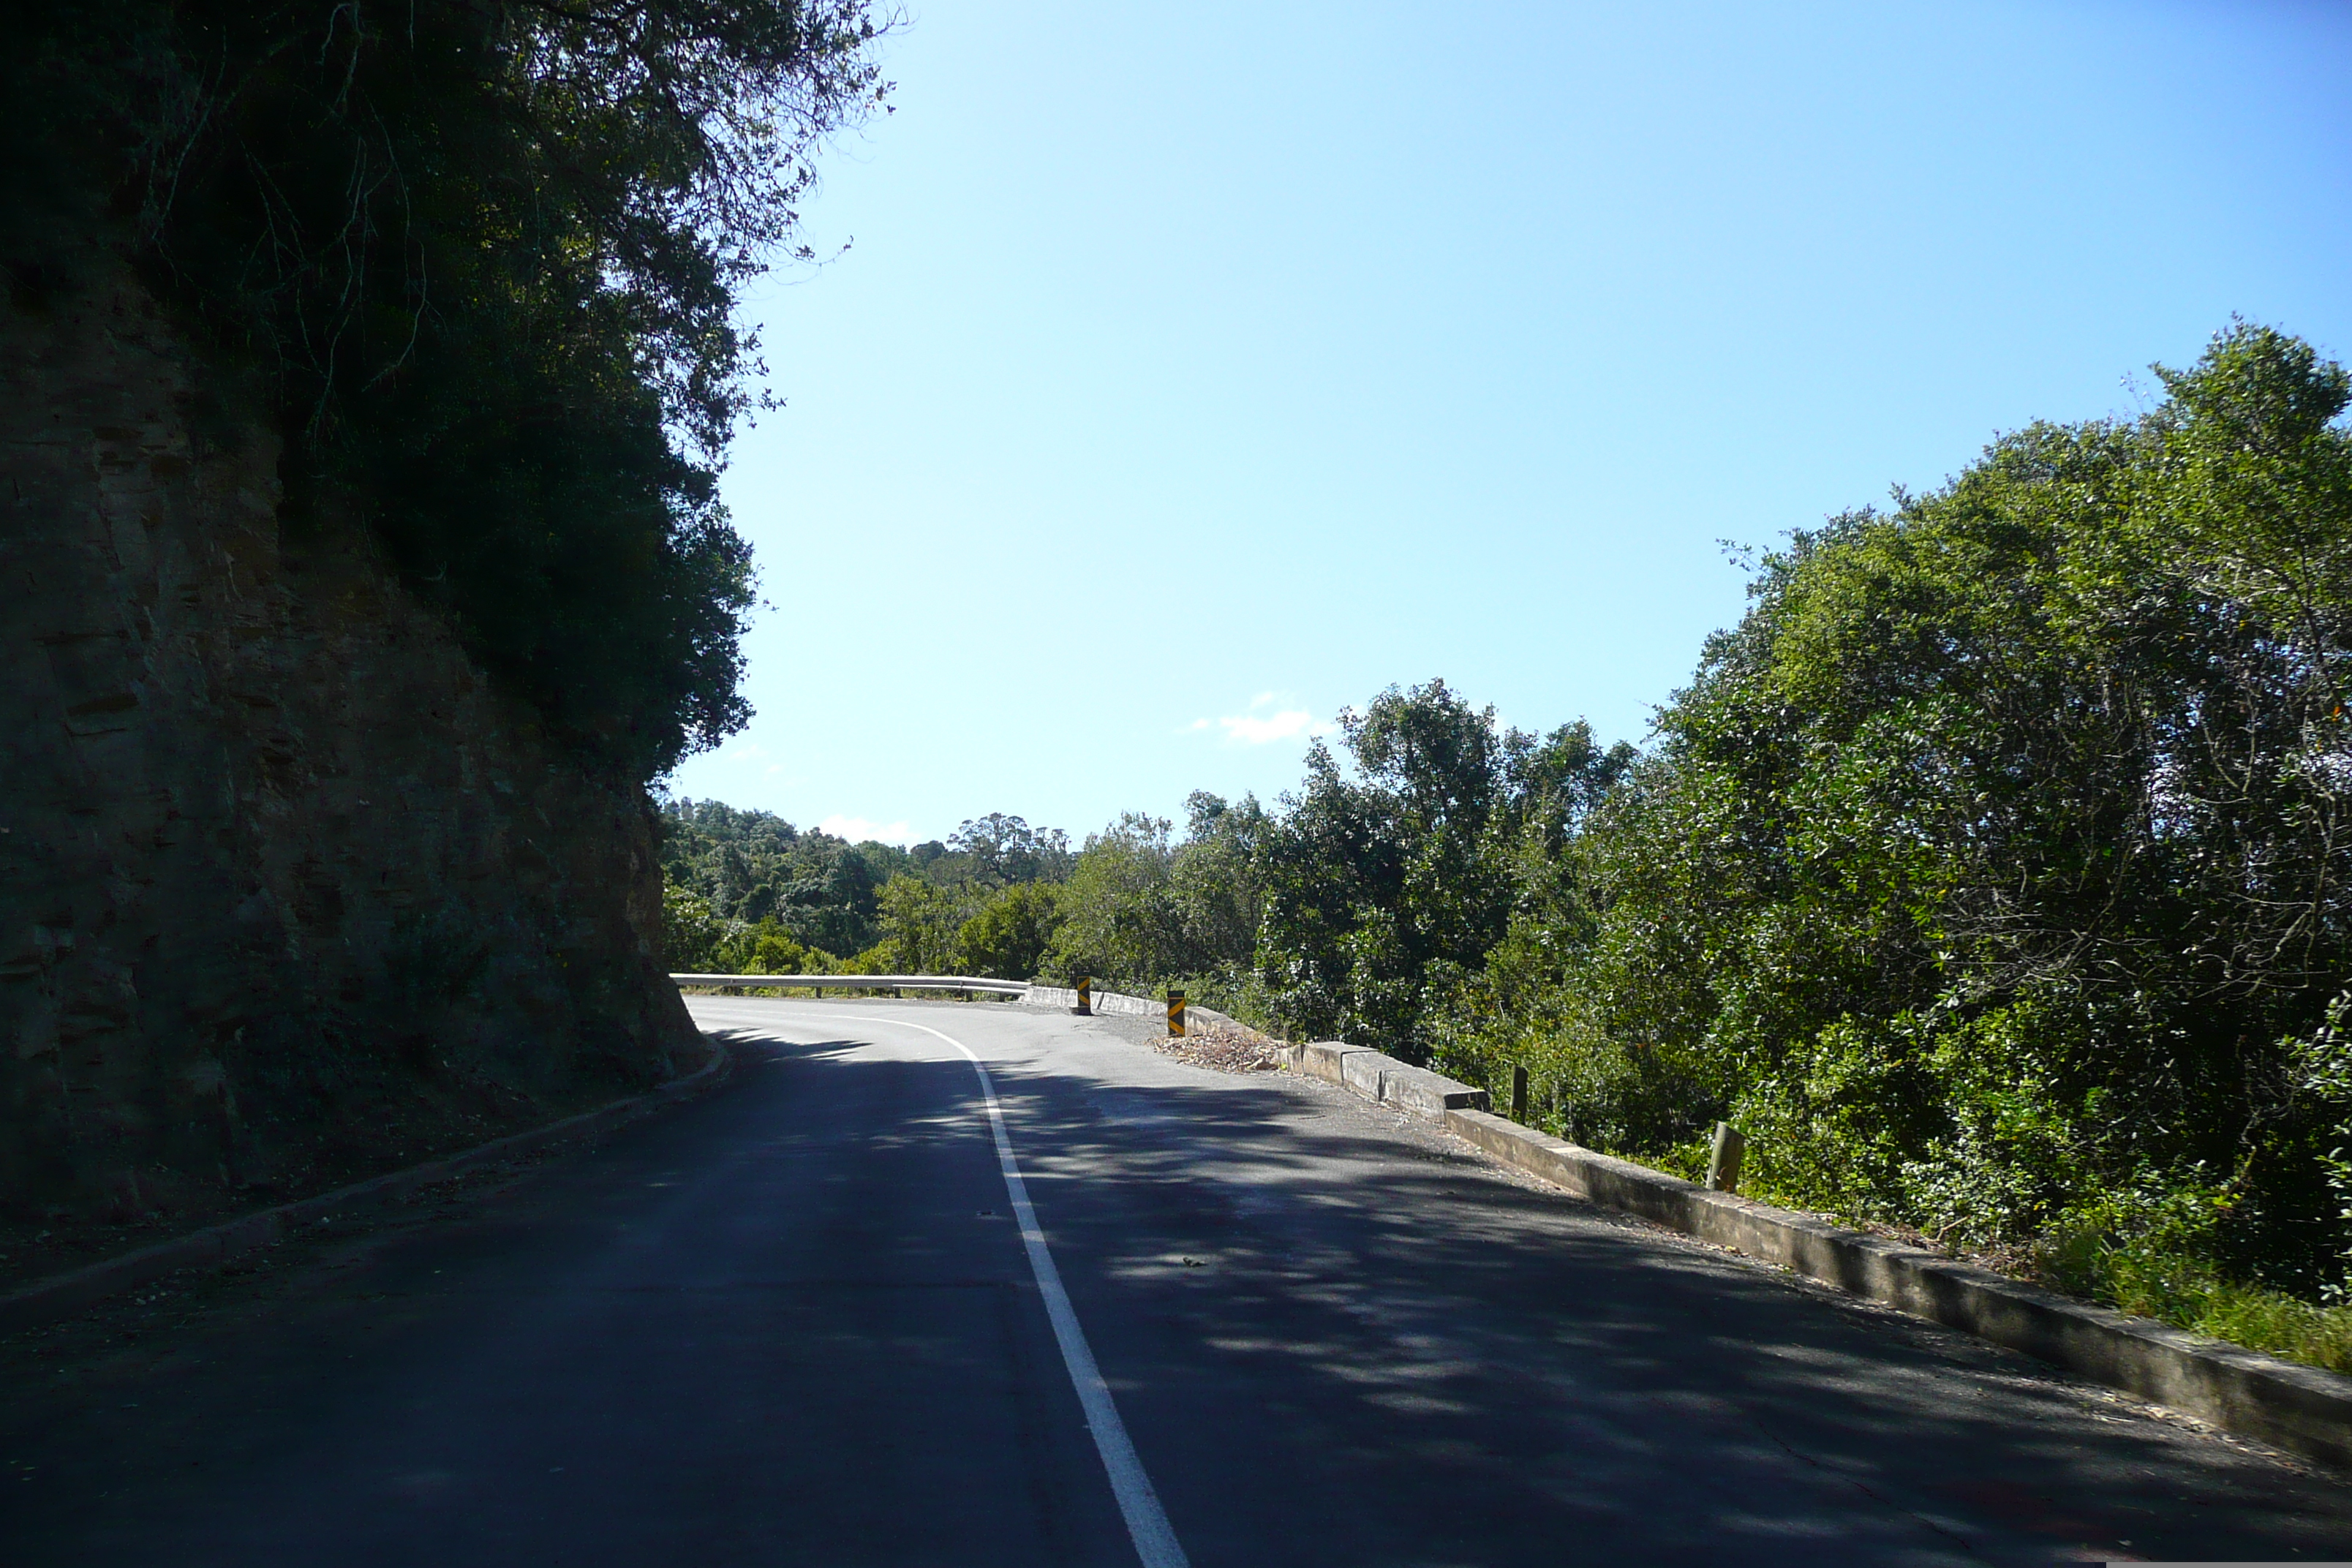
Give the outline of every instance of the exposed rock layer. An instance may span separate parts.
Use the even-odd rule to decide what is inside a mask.
[[[197,1215],[406,1158],[670,1075],[698,1053],[691,1026],[658,961],[660,889],[652,812],[634,782],[594,777],[473,666],[448,629],[378,566],[359,530],[283,516],[277,446],[128,275],[99,267],[83,290],[4,307],[0,352],[0,1202],[19,1226],[79,1216]]]

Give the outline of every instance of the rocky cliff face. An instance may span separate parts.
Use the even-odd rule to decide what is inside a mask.
[[[0,1236],[18,1273],[33,1233],[90,1224],[190,1223],[277,1192],[318,1186],[618,1094],[699,1063],[700,1047],[676,994],[661,978],[656,823],[640,788],[587,773],[472,666],[447,629],[378,567],[359,531],[282,518],[276,443],[201,364],[133,279],[101,268],[80,292],[9,304],[0,328]]]

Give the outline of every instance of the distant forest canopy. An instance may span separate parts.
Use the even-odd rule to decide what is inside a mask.
[[[662,813],[670,963],[674,970],[710,973],[921,973],[1061,980],[1087,973],[1107,984],[1149,984],[1167,976],[1218,969],[1236,980],[1253,953],[1255,906],[1235,904],[1234,889],[1247,885],[1245,831],[1264,816],[1253,799],[1235,805],[1199,794],[1191,799],[1191,836],[1172,844],[1171,822],[1129,814],[1073,852],[1062,830],[1032,828],[1021,816],[995,814],[964,822],[950,837],[904,847],[871,841],[856,844],[764,814],[688,798],[666,802]]]
[[[864,0],[82,0],[14,8],[0,67],[0,270],[19,307],[34,309],[97,287],[126,258],[215,360],[201,411],[224,431],[259,413],[284,440],[282,528],[362,523],[414,594],[445,612],[484,668],[537,706],[555,732],[600,764],[646,781],[743,724],[739,636],[753,595],[750,554],[715,494],[720,456],[738,420],[760,405],[758,343],[737,324],[741,290],[778,252],[808,258],[797,225],[819,147],[882,105],[876,26]]]
[[[819,973],[875,948],[895,926],[886,926],[882,894],[893,879],[908,879],[937,889],[981,899],[1013,885],[1065,879],[1072,857],[1060,830],[1032,830],[1022,818],[997,814],[965,823],[948,841],[929,841],[907,848],[874,840],[855,844],[815,829],[804,831],[771,814],[682,798],[662,803],[664,872],[671,895],[672,966],[718,972],[722,954],[738,953],[755,973],[790,971],[758,960],[784,951],[804,951]],[[682,966],[682,955],[702,953],[713,963]]]
[[[1514,1068],[1529,1073],[1535,1121],[1581,1143],[1693,1171],[1717,1118],[1742,1128],[1759,1192],[1979,1249],[2130,1309],[2352,1371],[2352,376],[2294,337],[2240,323],[2186,371],[2158,370],[2164,398],[2137,418],[2021,429],[1939,489],[1836,518],[1763,558],[1743,621],[1708,639],[1693,681],[1662,710],[1648,752],[1599,745],[1581,723],[1539,737],[1505,731],[1440,682],[1375,697],[1270,809],[1195,795],[1183,838],[1166,821],[1127,816],[1031,882],[936,872],[952,851],[877,876],[871,928],[889,967],[1096,978],[1135,990],[1168,982],[1293,1037],[1348,1037],[1507,1091]]]

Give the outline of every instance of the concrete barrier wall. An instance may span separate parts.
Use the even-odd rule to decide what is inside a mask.
[[[1091,994],[1091,1007],[1096,1014],[1165,1017],[1165,1001],[1096,989]],[[1076,994],[1075,988],[1030,984],[1021,1005],[1047,1009],[1066,1011],[1076,1008]],[[1234,1022],[1229,1016],[1210,1008],[1187,1003],[1188,1019],[1201,1023]]]
[[[1091,1006],[1094,1012],[1106,1015],[1164,1016],[1165,1004],[1142,997],[1097,990],[1091,993]],[[1067,1011],[1076,1007],[1077,994],[1074,988],[1031,984],[1024,1005]]]

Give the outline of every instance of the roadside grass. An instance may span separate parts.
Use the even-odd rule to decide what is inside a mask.
[[[2037,1248],[2033,1274],[2040,1283],[2172,1326],[2330,1371],[2352,1373],[2352,1306],[2316,1304],[2288,1294],[2229,1279],[2201,1259],[2154,1247],[2112,1244],[2098,1238],[2076,1238]]]

